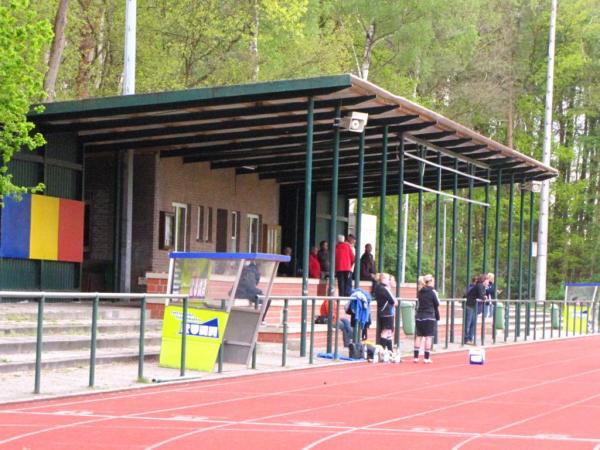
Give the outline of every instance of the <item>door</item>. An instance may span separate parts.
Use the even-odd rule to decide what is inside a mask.
[[[225,209],[217,209],[216,239],[216,252],[227,252],[228,236],[228,211]]]

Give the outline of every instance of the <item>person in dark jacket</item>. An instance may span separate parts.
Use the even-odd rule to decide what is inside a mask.
[[[424,363],[428,364],[432,362],[430,354],[435,328],[435,323],[439,318],[439,301],[436,290],[434,289],[435,281],[430,273],[419,278],[418,285],[420,288],[417,294],[417,308],[415,318],[416,328],[414,346],[414,361],[416,364],[419,360],[419,354],[422,342],[424,341]]]
[[[322,278],[327,278],[329,275],[329,269],[330,271],[329,263],[330,265],[329,258],[328,243],[326,240],[322,240],[319,245],[320,247],[317,254],[317,258],[319,262],[320,266],[320,272]]]
[[[376,273],[375,266],[374,258],[372,252],[372,245],[368,243],[365,246],[365,251],[360,259],[360,279],[364,281],[374,281]]]
[[[393,351],[392,341],[394,332],[394,320],[397,304],[397,300],[392,293],[390,286],[390,275],[386,273],[380,273],[377,279],[377,283],[373,287],[373,296],[377,303],[377,319],[380,329],[380,345],[389,351]]]
[[[478,275],[475,285],[467,292],[465,309],[465,344],[474,344],[476,318],[478,309],[478,302],[482,305],[486,298],[486,289],[489,282],[487,274]]]

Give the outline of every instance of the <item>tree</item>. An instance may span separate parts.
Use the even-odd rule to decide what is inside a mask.
[[[12,181],[12,176],[9,171],[9,164],[15,152],[25,149],[32,150],[44,144],[44,140],[41,134],[32,132],[34,125],[26,119],[31,104],[44,98],[43,83],[43,71],[39,69],[43,52],[52,35],[50,23],[46,20],[39,20],[30,9],[28,0],[10,0],[0,5],[0,152],[3,164],[0,168],[0,195],[20,194],[26,192],[30,188],[15,185]]]

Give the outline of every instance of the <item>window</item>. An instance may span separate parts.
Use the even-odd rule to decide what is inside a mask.
[[[231,211],[231,250],[238,253],[240,249],[239,245],[240,223],[239,219],[240,215],[239,211]]]
[[[197,219],[196,240],[202,242],[212,242],[213,226],[213,207],[197,206]]]
[[[204,232],[205,228],[204,223],[205,219],[204,214],[204,206],[198,206],[197,209],[197,224],[196,237],[196,241],[203,241],[204,239]]]
[[[159,236],[159,249],[168,250],[172,249],[174,246],[174,235],[175,215],[169,212],[161,211],[160,213]]]
[[[175,211],[174,216],[174,251],[185,251],[187,247],[187,205],[177,203],[173,203],[173,207]]]
[[[259,238],[259,216],[255,214],[247,214],[248,224],[248,252],[253,253],[258,252]]]

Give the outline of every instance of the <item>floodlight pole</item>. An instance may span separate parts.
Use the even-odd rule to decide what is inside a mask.
[[[540,205],[538,234],[537,257],[536,286],[535,293],[537,302],[546,300],[547,256],[548,223],[549,205],[549,180],[545,179],[542,183],[540,199]],[[555,31],[557,11],[557,0],[552,0],[551,7],[551,16],[549,32],[549,40],[545,110],[544,127],[543,164],[550,165],[552,130],[553,79],[554,75]]]
[[[135,93],[135,75],[136,53],[136,0],[126,0],[126,15],[125,19],[126,23],[125,30],[124,66],[122,95],[130,95]]]

